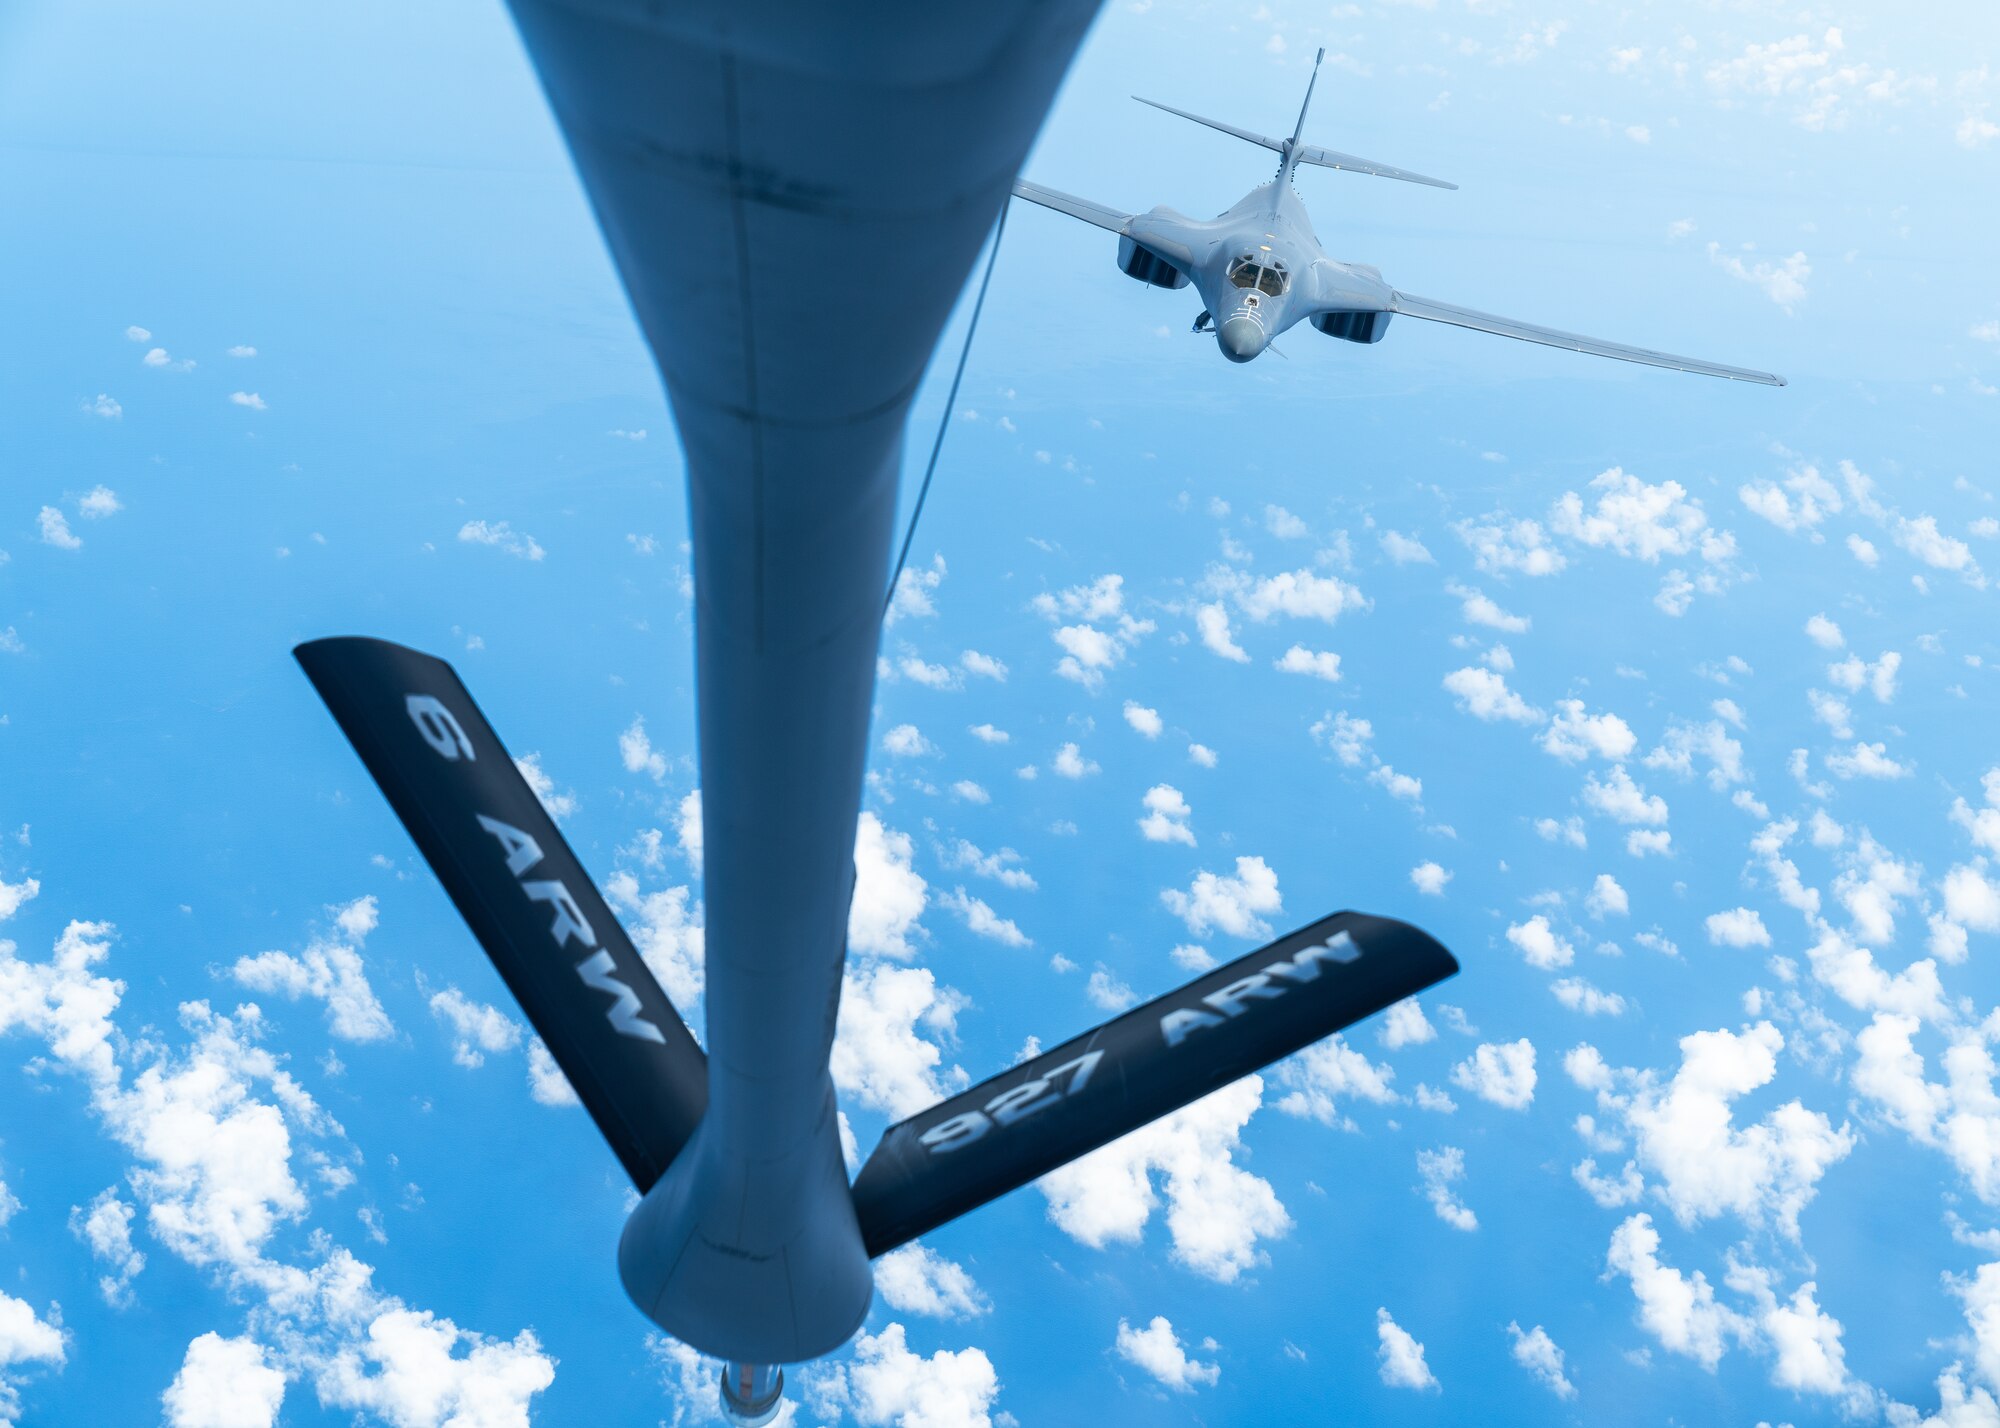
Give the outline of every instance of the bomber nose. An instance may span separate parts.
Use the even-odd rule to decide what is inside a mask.
[[[1238,363],[1247,362],[1259,354],[1264,344],[1264,335],[1262,330],[1252,319],[1239,315],[1227,319],[1218,327],[1218,341],[1224,355],[1230,360]]]

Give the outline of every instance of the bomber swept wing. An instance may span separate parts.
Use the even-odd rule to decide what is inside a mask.
[[[1787,385],[1784,378],[1775,374],[1616,343],[1513,320],[1393,290],[1389,311],[1427,320],[1592,355],[1687,372],[1778,387]]]
[[[1121,213],[1104,205],[1020,179],[1012,186],[1014,195],[1115,233],[1124,234],[1132,219],[1132,215]]]

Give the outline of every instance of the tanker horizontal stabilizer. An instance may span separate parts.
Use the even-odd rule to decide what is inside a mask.
[[[1437,941],[1407,923],[1346,911],[1316,922],[890,1128],[853,1184],[853,1200],[868,1254],[876,1257],[1219,1088],[1455,974],[1459,964]]]
[[[411,649],[368,638],[334,638],[299,645],[295,656],[639,1190],[650,1189],[684,1146],[706,1107],[707,1072],[704,1054],[450,665]]]

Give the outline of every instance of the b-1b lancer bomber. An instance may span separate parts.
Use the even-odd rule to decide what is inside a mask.
[[[1322,48],[1292,137],[1278,139],[1149,100],[1139,101],[1274,151],[1281,156],[1277,174],[1213,220],[1197,221],[1163,206],[1135,216],[1027,181],[1015,182],[1015,195],[1118,234],[1118,265],[1128,276],[1157,287],[1177,289],[1193,284],[1206,306],[1195,322],[1195,332],[1214,331],[1221,351],[1231,362],[1246,363],[1270,348],[1277,337],[1304,319],[1323,334],[1366,345],[1382,341],[1394,315],[1400,314],[1598,356],[1772,386],[1786,385],[1776,374],[1696,359],[1559,331],[1401,292],[1386,282],[1377,267],[1337,260],[1325,254],[1292,180],[1299,165],[1319,166],[1455,190],[1453,183],[1302,142]]]

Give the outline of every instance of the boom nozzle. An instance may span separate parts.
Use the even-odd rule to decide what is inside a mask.
[[[720,1406],[724,1420],[736,1428],[760,1428],[775,1419],[782,1405],[784,1382],[782,1367],[732,1362],[723,1364],[719,1382]]]

